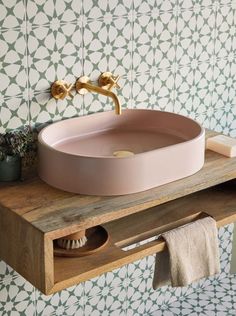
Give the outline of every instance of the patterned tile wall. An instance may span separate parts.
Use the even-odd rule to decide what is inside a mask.
[[[122,88],[118,91],[123,107],[136,108],[151,108],[180,113],[194,118],[207,127],[236,137],[236,0],[85,0],[0,0],[0,133],[28,124],[33,125],[89,113],[112,109],[112,104],[105,97],[90,93],[84,97],[77,95],[72,99],[57,102],[50,98],[49,90],[52,82],[57,79],[64,79],[72,82],[83,74],[89,75],[95,82],[100,72],[108,70],[122,75],[121,84]],[[236,279],[223,274],[220,278],[208,280],[188,288],[172,290],[165,287],[153,293],[151,285],[154,257],[150,256],[140,261],[46,298],[3,262],[0,262],[0,315],[28,316],[41,315],[105,316],[136,315],[191,315],[197,304],[201,304],[199,314],[216,315],[212,309],[219,306],[222,315],[235,315],[236,305],[235,299]],[[228,273],[231,254],[231,238],[233,225],[220,230],[219,237],[221,241],[221,263],[224,271]],[[215,305],[210,303],[215,299]]]
[[[43,295],[29,283],[2,261],[0,261],[0,315],[3,316],[148,316],[155,315],[166,316],[182,315],[233,316],[236,312],[236,275],[229,275],[232,249],[233,224],[219,229],[218,235],[220,247],[220,257],[222,273],[216,276],[204,279],[187,287],[179,288],[163,287],[156,290],[152,290],[152,284],[155,261],[155,255],[149,256],[143,259],[127,265],[123,267],[62,291],[50,296]],[[199,310],[199,314],[195,312]]]
[[[51,83],[57,79],[65,79],[72,83],[83,74],[89,75],[94,82],[100,73],[107,70],[122,75],[121,84],[122,88],[118,91],[123,107],[136,108],[151,108],[180,113],[194,118],[207,127],[236,137],[236,0],[95,0],[0,0],[0,132],[20,127],[25,124],[35,125],[99,111],[112,109],[112,104],[106,97],[94,94],[88,94],[84,97],[77,95],[72,99],[57,101],[51,99],[49,91]]]

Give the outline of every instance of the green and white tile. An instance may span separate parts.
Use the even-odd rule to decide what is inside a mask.
[[[233,239],[234,228],[234,224],[229,224],[231,225],[227,225],[223,227],[220,227],[218,230],[218,236],[220,241],[228,239],[231,240]]]
[[[1,83],[0,90],[0,95],[4,97],[10,97],[18,95],[24,92],[27,87],[27,78],[26,65],[27,67],[26,58],[26,32],[24,28],[24,30],[12,29],[0,30],[0,79]]]
[[[39,94],[33,95],[30,101],[30,121],[32,125],[54,122],[59,120],[77,116],[83,114],[83,100],[81,96],[77,94],[72,98],[67,98],[63,100],[56,100],[52,98],[49,91]]]
[[[104,0],[100,1],[94,0],[85,0],[83,4],[83,10],[85,18],[90,19],[95,19],[93,20],[101,19],[101,20],[113,17],[113,18],[118,17],[130,16],[129,15],[132,8],[132,1],[130,0]]]
[[[12,1],[7,0],[3,0],[0,4],[0,29],[6,29],[21,28],[22,24],[26,23],[25,22],[25,0],[10,0]]]
[[[235,315],[236,309],[236,302],[235,298],[236,290],[236,275],[231,275],[217,281],[206,287],[201,291],[192,293],[179,300],[167,305],[162,305],[159,309],[152,313],[152,316],[171,316],[178,315],[182,316],[187,315],[195,316],[199,315],[216,316],[216,315],[223,316]]]
[[[7,279],[14,279],[20,276],[19,275],[19,274],[7,264],[4,262],[6,261],[0,260],[0,283],[5,283],[3,282]]]
[[[235,56],[231,55],[230,54],[227,59],[221,59],[217,60],[214,69],[214,78],[213,76],[214,87],[212,99],[212,107],[216,110],[219,108],[226,108],[231,107],[236,104],[236,61]]]
[[[80,284],[61,291],[52,295],[46,296],[42,294],[36,290],[36,308],[37,316],[82,316],[84,311],[84,283]]]
[[[88,22],[84,30],[83,42],[84,52],[84,67],[83,71],[92,81],[96,81],[101,73],[105,71],[109,71],[115,74],[119,74],[121,76],[127,76],[131,68],[131,22],[126,18],[121,17],[119,18],[114,18],[110,17],[103,20],[96,20]]]
[[[199,10],[200,6],[202,8],[207,7],[211,7],[216,3],[212,0],[179,0],[178,4],[179,6],[182,10],[195,10],[193,11]],[[231,0],[220,0],[223,1],[227,1],[229,2]]]
[[[214,37],[215,17],[215,13],[211,7],[203,7],[198,6],[193,8],[193,10],[180,10],[178,15],[177,22],[177,40],[176,59],[179,65],[190,65],[195,59],[199,62],[204,62],[209,60],[214,52]]]
[[[22,127],[24,125],[29,125],[29,109],[28,105],[27,96],[19,94],[19,95],[9,98],[2,98],[0,95],[0,100],[1,104],[0,109],[0,132],[4,133],[4,132]]]
[[[3,283],[0,283],[0,314],[3,316],[36,316],[35,311],[35,290],[33,286],[23,278],[19,276],[20,277],[10,279],[6,279]]]
[[[197,59],[192,59],[190,66],[179,67],[176,74],[175,83],[175,100],[174,111],[181,114],[192,117],[195,117],[207,111],[207,109],[211,108],[212,96],[212,88],[213,68],[211,64],[206,62],[202,63],[198,63]]]
[[[176,6],[176,4],[177,2],[173,0],[162,0],[164,1],[156,0],[145,0],[147,1],[139,0],[134,0],[134,11],[135,13],[140,15],[143,14],[147,14],[149,15],[155,13],[153,14],[158,14],[161,10],[161,12],[168,11],[173,11]]]
[[[210,128],[218,132],[222,133],[226,135],[229,135],[233,137],[236,137],[236,122],[235,118],[236,114],[236,106],[234,105],[228,107],[228,111],[226,112],[224,108],[216,110],[216,112],[214,112],[214,116],[212,117],[211,122]]]
[[[67,80],[71,83],[74,83],[77,78],[81,75],[82,67],[81,60],[82,56],[81,45],[81,26],[78,24],[69,23],[61,25],[56,24],[48,26],[31,27],[28,36],[28,55],[29,81],[30,89],[35,92],[38,93],[49,89],[52,83],[56,80]]]
[[[128,280],[128,286],[127,299],[128,303],[127,310],[127,316],[140,315],[145,315],[146,311],[146,304],[148,304],[148,300],[150,299],[150,295],[149,291],[150,281],[153,277],[154,265],[154,260],[155,260],[154,256],[149,256],[128,265],[128,274],[127,272]]]
[[[137,73],[142,73],[150,71],[151,67],[156,67],[162,69],[167,68],[171,66],[175,59],[176,31],[176,20],[175,13],[171,12],[164,12],[155,15],[155,10],[152,15],[138,15],[134,18],[133,31],[133,42],[132,65],[133,70]]]
[[[98,315],[109,316],[126,316],[127,300],[127,267],[125,266],[102,275],[101,276],[85,282],[84,301],[85,308],[84,313],[85,316],[94,316]]]
[[[140,74],[134,77],[132,90],[133,104],[133,108],[145,108],[161,110],[169,111],[173,110],[174,102],[174,76],[170,70],[166,69],[167,70],[158,69],[155,67],[153,67],[150,72],[151,73]]]
[[[215,53],[218,58],[224,58],[231,54],[236,55],[236,36],[235,38],[236,30],[236,6],[230,5],[226,6],[219,6],[216,16],[216,34],[215,49]]]
[[[46,25],[57,25],[64,24],[70,22],[75,22],[79,20],[81,16],[81,8],[82,0],[41,0],[27,0],[27,20],[29,24],[37,26]]]

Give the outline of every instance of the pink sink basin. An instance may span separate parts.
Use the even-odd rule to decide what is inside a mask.
[[[205,137],[204,129],[196,122],[183,116],[171,113],[152,110],[124,110],[120,116],[115,115],[113,111],[100,113],[66,120],[55,123],[43,129],[39,135],[39,176],[47,183],[59,189],[76,193],[94,195],[121,195],[143,191],[158,186],[192,175],[202,168],[204,161]]]

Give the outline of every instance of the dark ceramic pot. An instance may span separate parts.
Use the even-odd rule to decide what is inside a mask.
[[[21,175],[21,157],[16,155],[17,156],[7,156],[4,160],[0,161],[0,181],[5,181],[3,182],[10,181],[15,181],[20,179]]]

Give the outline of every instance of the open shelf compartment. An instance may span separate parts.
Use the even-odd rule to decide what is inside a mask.
[[[121,249],[127,246],[139,242],[190,222],[198,219],[202,212],[211,216],[216,220],[218,228],[236,220],[236,181],[232,181],[188,196],[147,210],[140,213],[107,223],[102,226],[108,231],[110,238],[110,242],[104,249],[90,256],[75,258],[54,257],[54,272],[55,284],[51,292],[60,290],[71,285],[76,284],[134,261],[163,250],[165,246],[165,242],[161,240],[153,240],[137,247],[130,247],[131,249],[126,251]]]

